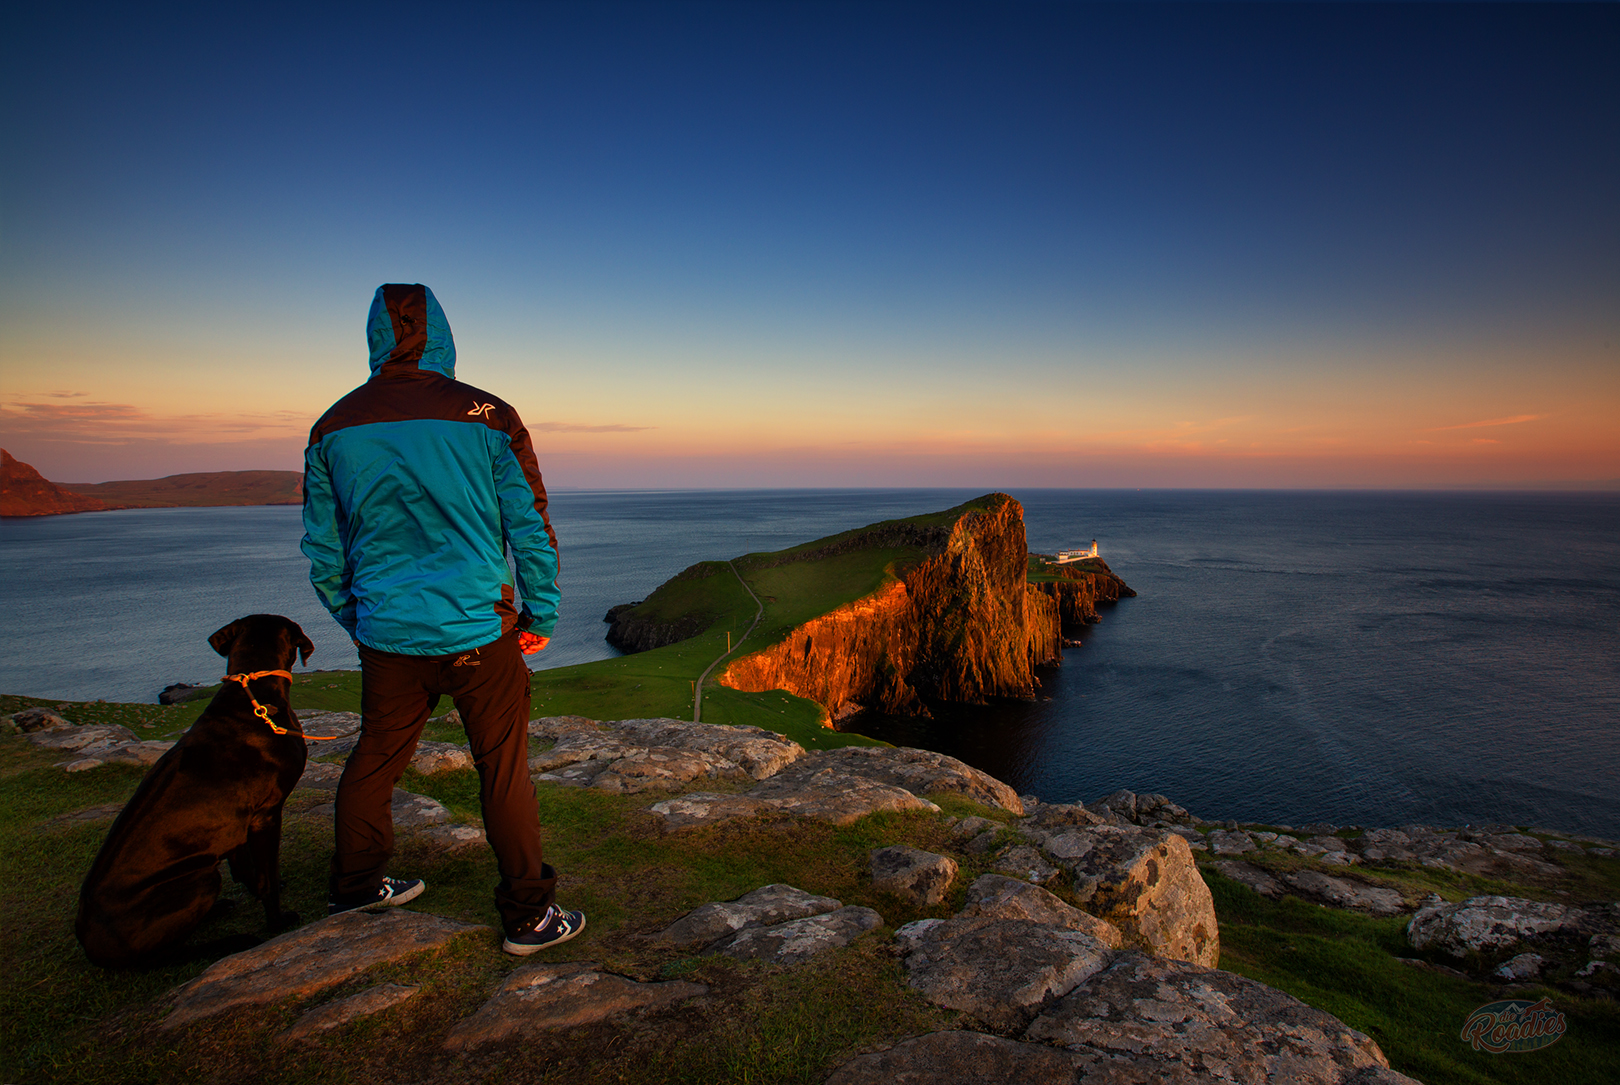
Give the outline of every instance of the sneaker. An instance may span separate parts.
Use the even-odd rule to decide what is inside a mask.
[[[544,913],[520,924],[516,931],[506,937],[502,948],[508,953],[521,956],[534,953],[542,949],[568,941],[578,935],[587,926],[583,912],[563,910],[553,905]]]
[[[425,882],[420,879],[398,879],[384,876],[382,883],[370,899],[363,898],[351,903],[341,903],[335,900],[329,901],[328,916],[356,910],[372,912],[403,904],[416,898],[426,889]]]

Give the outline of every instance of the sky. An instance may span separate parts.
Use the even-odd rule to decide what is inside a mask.
[[[211,470],[300,469],[309,426],[368,373],[364,319],[378,283],[425,282],[441,301],[457,338],[458,378],[511,402],[530,428],[551,489],[850,487],[1620,488],[1620,5],[849,4],[743,2],[703,4],[22,5],[8,13],[0,75],[0,445],[57,482],[94,482]]]

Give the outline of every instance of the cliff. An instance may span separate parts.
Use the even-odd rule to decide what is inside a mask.
[[[9,517],[37,516],[105,510],[108,506],[97,498],[71,492],[45,479],[32,466],[17,460],[8,452],[0,449],[0,516]]]
[[[1055,601],[1064,633],[1072,633],[1081,625],[1099,621],[1096,608],[1099,603],[1115,604],[1119,599],[1136,595],[1099,557],[1057,566],[1047,555],[1031,554],[1029,558],[1029,579],[1031,589]]]
[[[823,704],[834,717],[859,706],[896,714],[925,714],[927,700],[981,704],[991,697],[1034,697],[1035,666],[1059,659],[1064,606],[1078,613],[1108,593],[1087,581],[1051,590],[1028,582],[1029,561],[1020,503],[1005,494],[992,494],[932,517],[887,523],[783,554],[750,556],[734,563],[756,590],[770,597],[770,569],[864,549],[882,553],[903,548],[877,589],[770,636],[772,644],[733,661],[719,677],[721,684],[743,691],[785,690]]]

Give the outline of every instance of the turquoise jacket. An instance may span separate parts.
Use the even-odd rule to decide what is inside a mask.
[[[318,597],[351,637],[373,649],[409,655],[441,655],[483,646],[518,627],[549,637],[557,621],[557,544],[547,513],[547,497],[528,434],[516,411],[499,398],[455,380],[455,351],[450,328],[432,292],[420,284],[379,286],[367,322],[372,378],[332,406],[312,428],[305,459],[302,551],[311,561],[311,580]]]

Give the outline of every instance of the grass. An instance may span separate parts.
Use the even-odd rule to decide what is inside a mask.
[[[556,959],[589,959],[639,980],[680,977],[711,985],[716,1000],[645,1023],[607,1024],[452,1061],[437,1046],[450,1022],[472,1011],[518,962],[501,954],[492,934],[466,936],[444,950],[380,969],[309,1002],[248,1009],[171,1034],[156,1032],[163,993],[201,971],[203,960],[142,973],[104,973],[85,962],[71,931],[77,889],[109,823],[62,816],[127,799],[142,774],[136,767],[110,766],[66,777],[53,764],[61,754],[33,747],[18,735],[0,738],[0,904],[8,918],[0,956],[9,981],[0,988],[0,1080],[84,1082],[253,1080],[343,1082],[386,1076],[451,1081],[820,1081],[832,1065],[863,1044],[945,1026],[950,1018],[908,992],[883,944],[886,930],[809,967],[791,970],[687,956],[647,937],[702,901],[731,898],[775,880],[880,909],[890,928],[926,913],[872,891],[864,876],[870,848],[892,843],[943,848],[947,830],[933,814],[877,815],[844,829],[782,817],[665,837],[642,808],[649,798],[549,787],[538,789],[548,857],[562,872],[562,902],[586,909],[592,925]],[[493,927],[494,858],[483,848],[447,856],[407,842],[393,866],[426,878],[432,888],[412,907]],[[301,791],[289,802],[283,847],[287,905],[309,919],[322,914],[330,820],[313,810],[326,795]],[[384,981],[422,983],[425,991],[406,1004],[305,1046],[282,1047],[273,1038],[309,1006]],[[459,819],[477,816],[477,775],[464,771],[426,777],[408,773],[401,786],[439,798]],[[208,929],[208,938],[259,931],[263,913],[245,897],[235,913]],[[968,813],[980,808],[950,796],[941,803]]]
[[[1372,1037],[1397,1069],[1430,1085],[1484,1085],[1488,1083],[1546,1083],[1550,1085],[1606,1080],[1620,1062],[1620,1009],[1613,1001],[1575,997],[1549,987],[1505,996],[1491,986],[1440,970],[1403,963],[1414,955],[1404,939],[1405,917],[1380,919],[1310,904],[1291,897],[1271,902],[1240,884],[1205,869],[1219,918],[1222,948],[1220,967],[1271,985],[1331,1014]],[[1463,1024],[1475,1008],[1504,997],[1537,999],[1545,995],[1566,1015],[1570,1031],[1551,1046],[1532,1052],[1496,1055],[1475,1051],[1459,1038]]]

